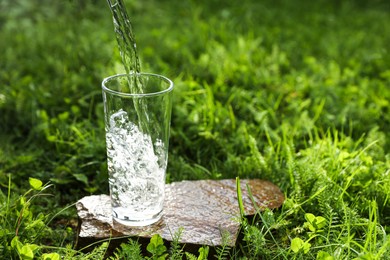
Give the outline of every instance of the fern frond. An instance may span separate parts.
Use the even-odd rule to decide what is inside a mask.
[[[216,258],[219,260],[229,259],[230,247],[229,245],[228,247],[228,243],[230,239],[230,234],[229,232],[225,230],[221,230],[222,244],[222,245],[216,248]]]
[[[140,244],[136,241],[129,238],[128,243],[122,243],[119,249],[118,247],[114,253],[114,256],[110,257],[109,260],[129,259],[138,260],[142,260],[143,258],[141,252]]]

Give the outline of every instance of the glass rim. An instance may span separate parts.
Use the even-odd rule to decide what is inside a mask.
[[[173,90],[174,85],[173,81],[166,77],[158,74],[150,73],[146,73],[140,72],[142,73],[138,73],[138,75],[145,76],[150,76],[162,79],[164,81],[170,85],[167,88],[160,91],[155,92],[143,93],[129,93],[117,91],[110,88],[105,85],[107,82],[113,79],[122,77],[127,76],[134,76],[135,73],[127,73],[117,74],[104,78],[102,82],[102,87],[103,91],[107,92],[114,95],[128,97],[146,97],[162,95],[162,94],[170,92]]]

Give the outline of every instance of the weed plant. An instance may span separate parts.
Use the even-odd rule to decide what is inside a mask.
[[[145,254],[141,252],[139,242],[130,240],[110,255],[113,259],[177,259],[181,258],[192,259],[389,259],[390,189],[390,2],[382,0],[363,1],[253,0],[232,1],[200,0],[125,1],[134,26],[143,70],[166,75],[175,82],[174,102],[167,182],[188,179],[259,178],[272,181],[283,190],[287,199],[280,209],[259,211],[253,221],[241,217],[242,238],[234,248],[223,246],[212,253],[202,246],[197,255],[184,251],[177,241],[166,247],[157,236],[152,239]],[[105,1],[45,0],[0,1],[0,197],[0,259],[104,259],[110,241],[105,242],[87,254],[75,249],[76,213],[73,204],[85,195],[107,193],[107,179],[102,102],[100,86],[102,78],[123,71],[115,40],[110,13]]]

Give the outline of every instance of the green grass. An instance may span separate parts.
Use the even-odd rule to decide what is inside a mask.
[[[175,82],[171,138],[167,181],[171,182],[186,179],[258,178],[270,180],[282,188],[287,200],[280,209],[259,213],[259,221],[242,220],[243,238],[237,246],[229,251],[220,248],[216,253],[221,257],[246,259],[389,259],[390,189],[390,4],[386,1],[337,1],[251,0],[235,1],[152,0],[148,1],[125,1],[133,23],[143,71],[166,75]],[[73,250],[76,214],[73,204],[85,195],[108,193],[102,102],[100,84],[104,77],[123,71],[116,43],[109,9],[105,0],[67,1],[38,1],[19,0],[0,2],[0,165],[0,256],[17,260],[21,254],[56,259],[57,255],[77,259],[95,259],[107,250],[105,243],[91,254],[83,254]],[[133,241],[116,252],[117,256],[139,255],[138,244]],[[176,243],[166,251],[173,260],[176,256],[199,257],[181,251]],[[30,177],[52,184],[44,192],[28,183]],[[199,258],[208,254],[208,249],[202,248]]]

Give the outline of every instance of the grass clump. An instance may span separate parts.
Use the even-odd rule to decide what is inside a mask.
[[[388,131],[390,124],[389,104],[390,62],[390,21],[388,1],[290,1],[224,1],[151,1],[125,1],[133,23],[144,71],[166,75],[175,82],[175,88],[168,172],[168,182],[187,179],[257,178],[268,179],[281,187],[287,197],[282,209],[260,212],[254,221],[242,219],[242,239],[234,248],[218,250],[216,255],[203,248],[196,255],[184,251],[178,243],[160,252],[154,251],[156,257],[199,259],[213,258],[264,259],[387,259],[389,254],[390,141]],[[40,1],[40,5],[21,0],[0,2],[0,47],[2,51],[0,101],[0,255],[13,259],[23,257],[90,259],[101,259],[108,250],[108,241],[88,254],[75,250],[75,209],[69,206],[86,194],[108,193],[102,103],[100,85],[102,78],[123,71],[113,32],[110,13],[105,1]],[[133,241],[119,248],[115,256],[153,257],[137,250],[139,244]]]

